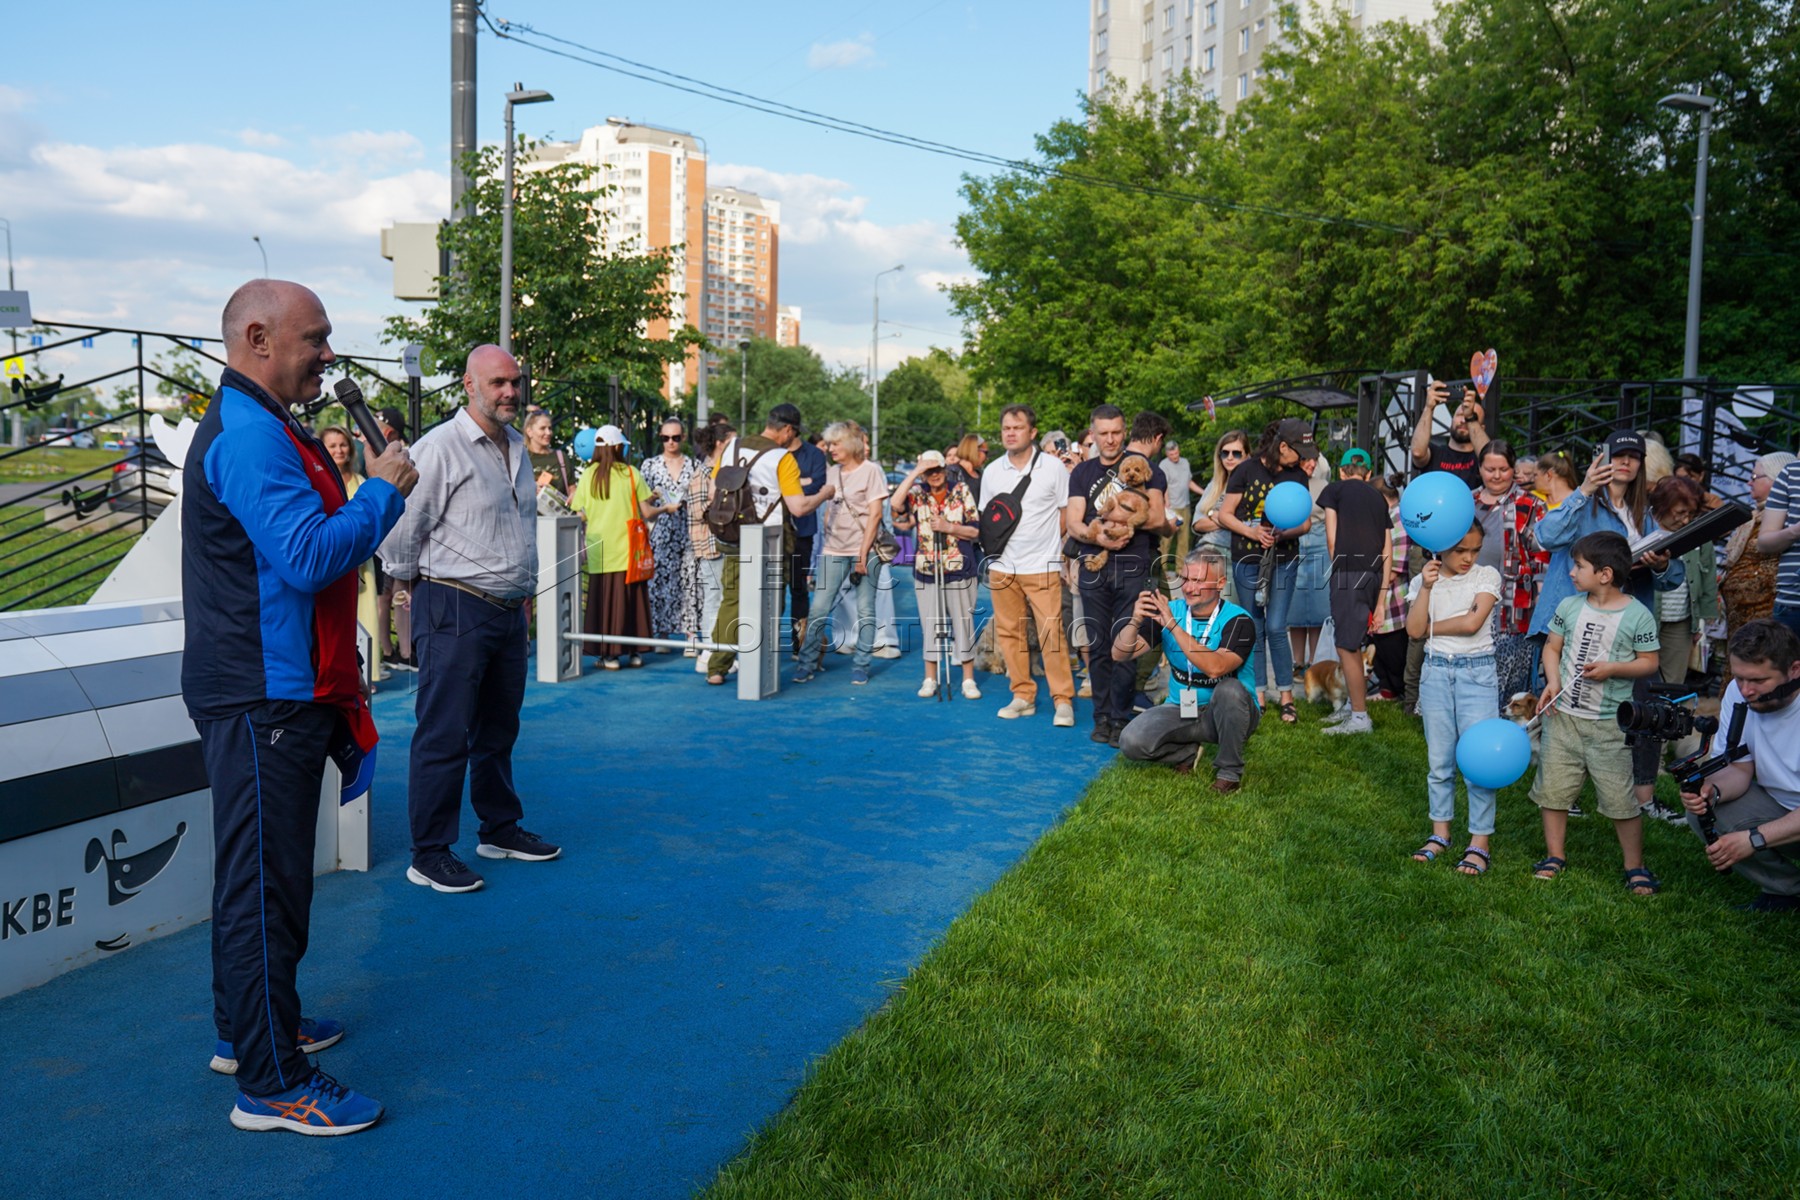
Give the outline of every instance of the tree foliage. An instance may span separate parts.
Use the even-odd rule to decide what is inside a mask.
[[[1427,367],[1448,378],[1464,375],[1470,352],[1494,345],[1507,376],[1665,378],[1680,374],[1696,143],[1693,119],[1656,107],[1658,97],[1699,84],[1718,101],[1711,144],[1701,372],[1733,379],[1794,377],[1798,268],[1792,240],[1800,212],[1800,64],[1790,6],[1775,0],[1597,0],[1579,5],[1531,0],[1456,0],[1441,6],[1434,31],[1389,24],[1361,34],[1341,15],[1316,14],[1267,57],[1258,92],[1224,120],[1191,78],[1166,93],[1100,96],[1038,138],[1038,168],[966,180],[958,232],[979,277],[951,290],[953,304],[977,336],[968,364],[1006,400],[1036,403],[1045,424],[1079,428],[1100,401],[1176,415],[1207,393],[1269,377],[1342,367]]]
[[[610,245],[596,206],[612,189],[594,184],[590,170],[582,164],[566,163],[515,174],[513,348],[537,379],[582,379],[594,385],[569,392],[575,417],[592,420],[604,410],[606,378],[617,373],[624,388],[653,394],[662,387],[664,365],[677,361],[701,336],[689,325],[664,341],[644,336],[645,323],[672,317],[668,278],[678,247],[642,251],[634,240]],[[467,158],[476,213],[446,226],[440,235],[454,262],[452,273],[439,278],[439,299],[418,317],[393,316],[384,325],[384,340],[392,344],[420,342],[441,369],[456,372],[472,347],[497,340],[502,248],[503,155],[500,147],[488,146]],[[535,144],[521,137],[518,152],[525,157]]]

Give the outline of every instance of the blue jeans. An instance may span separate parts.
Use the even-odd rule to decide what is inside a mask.
[[[1430,819],[1435,822],[1450,822],[1455,814],[1456,747],[1460,736],[1479,722],[1499,716],[1496,660],[1492,654],[1450,657],[1428,652],[1421,671],[1419,708],[1428,744],[1428,791]],[[1469,834],[1477,836],[1490,836],[1495,829],[1496,791],[1466,782],[1469,810]]]
[[[1250,613],[1257,630],[1256,659],[1260,687],[1262,664],[1268,664],[1278,692],[1291,692],[1293,688],[1293,670],[1292,651],[1288,636],[1288,611],[1294,595],[1298,571],[1298,559],[1279,561],[1274,565],[1265,604],[1259,606],[1255,601],[1258,584],[1259,562],[1254,556],[1233,563],[1233,576],[1239,605]]]
[[[1800,608],[1778,604],[1773,607],[1772,618],[1800,636]]]
[[[857,624],[854,666],[867,669],[871,661],[876,629],[876,571],[880,563],[871,551],[864,574],[852,576],[851,570],[854,560],[851,556],[827,555],[822,557],[820,578],[814,591],[799,661],[800,674],[816,673],[823,651],[823,639],[829,616],[846,577],[852,578],[856,596]]]

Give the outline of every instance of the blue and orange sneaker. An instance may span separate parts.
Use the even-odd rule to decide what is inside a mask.
[[[240,1093],[230,1115],[231,1124],[248,1132],[285,1130],[311,1136],[334,1136],[358,1132],[376,1123],[385,1111],[379,1103],[344,1086],[317,1069],[307,1082],[271,1096],[251,1097]]]
[[[297,1047],[304,1054],[311,1055],[335,1045],[344,1036],[345,1028],[342,1022],[327,1018],[316,1019],[302,1017],[297,1037]],[[232,1075],[238,1071],[239,1065],[233,1045],[221,1039],[215,1041],[215,1053],[209,1065],[211,1070],[223,1074]]]

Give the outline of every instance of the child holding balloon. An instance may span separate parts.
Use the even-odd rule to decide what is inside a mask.
[[[1629,543],[1622,534],[1598,531],[1578,539],[1570,549],[1570,578],[1577,592],[1557,605],[1544,647],[1543,664],[1546,686],[1538,707],[1543,719],[1539,766],[1531,797],[1541,810],[1547,853],[1533,868],[1537,879],[1553,880],[1565,870],[1565,842],[1569,809],[1591,777],[1600,813],[1612,820],[1622,853],[1625,885],[1634,895],[1650,895],[1661,889],[1659,880],[1644,866],[1642,820],[1633,787],[1633,758],[1616,717],[1621,702],[1632,698],[1634,682],[1660,673],[1659,628],[1650,610],[1622,590],[1633,566]]]
[[[1449,834],[1454,815],[1457,742],[1467,730],[1498,715],[1496,663],[1490,617],[1503,589],[1499,574],[1493,567],[1476,565],[1484,541],[1481,524],[1471,521],[1461,539],[1423,566],[1416,597],[1407,616],[1407,632],[1412,638],[1426,638],[1418,708],[1424,723],[1429,758],[1428,799],[1433,832],[1413,856],[1418,862],[1430,862],[1450,847]],[[1459,872],[1473,876],[1485,873],[1489,866],[1491,837],[1495,829],[1496,792],[1465,777],[1468,800],[1469,843],[1456,867]]]

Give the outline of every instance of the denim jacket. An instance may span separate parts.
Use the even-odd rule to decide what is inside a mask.
[[[1559,604],[1575,592],[1569,573],[1573,563],[1568,549],[1580,538],[1595,532],[1613,532],[1629,538],[1661,531],[1648,511],[1644,514],[1642,529],[1634,535],[1611,506],[1577,489],[1558,508],[1548,511],[1537,523],[1535,534],[1539,547],[1552,551],[1528,631],[1528,637],[1546,633]],[[1653,613],[1658,612],[1652,592],[1677,588],[1686,578],[1682,560],[1673,558],[1665,570],[1655,574],[1647,587],[1640,572],[1634,571],[1625,590]]]

